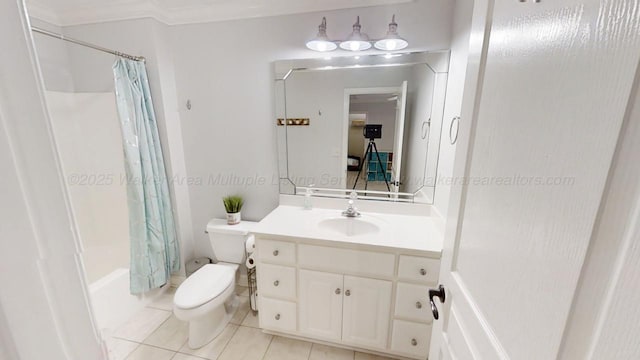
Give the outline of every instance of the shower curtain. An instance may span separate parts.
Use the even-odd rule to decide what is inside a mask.
[[[170,274],[179,270],[180,266],[179,255],[179,246],[176,234],[168,185],[146,70],[143,62],[119,58],[113,65],[117,106],[120,120],[125,160],[129,214],[130,253],[130,293],[140,294],[169,282]]]

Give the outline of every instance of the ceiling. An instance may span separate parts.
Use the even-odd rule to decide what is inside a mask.
[[[41,20],[60,26],[66,26],[109,21],[142,18],[153,18],[170,25],[252,18],[332,10],[410,2],[414,0],[26,0],[28,10],[30,15]]]

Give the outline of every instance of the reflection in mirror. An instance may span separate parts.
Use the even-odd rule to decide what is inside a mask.
[[[276,118],[281,194],[296,194],[296,188],[312,186],[325,189],[357,190],[359,195],[373,194],[391,199],[399,198],[398,194],[410,195],[411,199],[418,202],[433,202],[448,63],[448,52],[407,54],[390,59],[379,56],[356,58],[338,58],[328,62],[336,65],[321,64],[319,60],[295,60],[276,63]]]

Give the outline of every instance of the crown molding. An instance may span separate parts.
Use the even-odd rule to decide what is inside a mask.
[[[82,6],[67,4],[60,0],[58,6],[52,4],[56,1],[46,0],[27,0],[27,6],[30,16],[58,26],[68,26],[124,20],[151,18],[168,25],[176,25],[223,21],[304,13],[405,3],[412,2],[416,0],[329,0],[321,1],[279,0],[262,1],[252,0],[244,0],[207,4],[195,0],[191,1],[183,1],[181,6],[176,6],[174,1],[160,0],[103,1],[98,4],[89,4]]]

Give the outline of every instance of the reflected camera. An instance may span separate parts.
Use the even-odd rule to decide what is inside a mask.
[[[363,132],[364,137],[368,139],[380,139],[382,135],[382,125],[374,124],[368,124],[370,125],[365,125]]]

